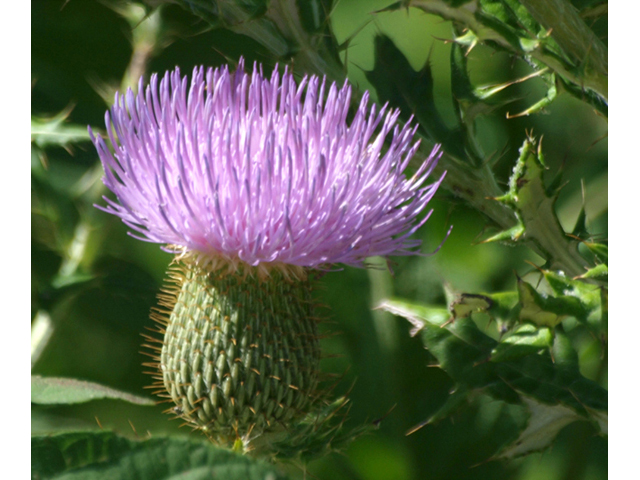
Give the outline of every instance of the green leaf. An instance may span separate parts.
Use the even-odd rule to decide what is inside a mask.
[[[546,326],[553,327],[568,316],[572,316],[598,333],[607,329],[602,320],[602,314],[601,287],[586,283],[580,280],[574,280],[555,272],[543,270],[543,276],[553,291],[552,295],[540,293],[531,285],[519,279],[517,284],[520,297],[521,309],[519,315],[521,321],[530,321],[540,326]]]
[[[521,279],[518,279],[517,286],[519,294],[521,308],[519,315],[520,320],[525,321],[529,321],[539,326],[554,327],[569,315],[571,315],[580,311],[579,304],[575,299],[567,299],[567,301],[563,301],[552,296],[540,293],[532,286]]]
[[[589,235],[587,227],[587,217],[585,208],[584,204],[585,200],[583,195],[583,203],[578,216],[575,223],[573,230],[571,233],[573,236],[578,238],[582,237],[586,237]]]
[[[546,29],[541,26],[518,0],[480,0],[481,7],[475,16],[483,23],[502,35],[516,50],[526,54],[538,49],[544,49],[546,54],[555,57],[558,61],[562,60],[571,65],[571,63],[554,40],[550,38]]]
[[[530,324],[525,324],[520,326],[512,333],[501,341],[491,352],[491,361],[496,362],[500,362],[537,353],[543,349],[551,347],[554,338],[552,330],[546,327],[538,328]]]
[[[572,303],[572,308],[566,312],[588,326],[597,332],[603,331],[605,327],[602,322],[602,310],[601,293],[602,287],[585,282],[579,279],[571,279],[563,275],[550,271],[544,270],[544,278],[557,296],[558,301],[565,303]]]
[[[476,294],[462,293],[450,304],[449,309],[452,316],[450,321],[454,321],[457,318],[462,318],[467,317],[476,312],[483,312],[489,315],[491,319],[496,321],[501,331],[504,332],[519,319],[519,297],[517,292],[512,291],[489,294]]]
[[[450,306],[450,310],[452,313],[454,318],[464,318],[468,317],[473,313],[488,310],[493,304],[491,298],[483,295],[462,293]]]
[[[505,5],[513,14],[515,21],[513,25],[520,29],[520,31],[539,38],[543,38],[547,36],[547,32],[533,17],[526,8],[517,0],[501,0]],[[561,52],[558,48],[557,52]]]
[[[557,97],[558,92],[557,87],[555,74],[551,73],[539,75],[545,82],[547,86],[547,93],[544,97],[523,111],[516,114],[507,114],[508,119],[522,116],[527,116],[534,113],[544,111],[545,107],[549,106]]]
[[[65,123],[72,109],[68,108],[51,118],[31,117],[31,142],[40,148],[44,149],[48,147],[59,147],[68,148],[72,144],[85,142],[90,140],[89,134],[86,126],[83,126]]]
[[[523,456],[530,453],[543,450],[550,446],[558,433],[563,428],[574,421],[582,419],[573,410],[560,404],[556,405],[547,405],[539,402],[523,394],[522,398],[528,409],[530,416],[527,426],[521,433],[518,439],[499,452],[494,458],[503,458],[510,459],[516,457]]]
[[[581,419],[590,420],[601,429],[606,429],[607,391],[596,383],[583,377],[578,368],[577,353],[563,331],[557,328],[554,338],[549,327],[538,328],[533,325],[522,325],[512,335],[496,340],[483,333],[469,317],[456,318],[453,322],[434,323],[426,318],[433,308],[401,300],[386,300],[380,308],[407,317],[420,332],[424,345],[439,363],[439,367],[447,373],[455,383],[456,397],[465,396],[471,401],[476,394],[488,395],[495,400],[528,408],[531,419],[520,431],[520,438],[502,450],[501,456],[512,457],[540,449],[550,444],[560,428],[570,422]],[[443,414],[452,412],[463,402],[460,397],[445,403]],[[497,355],[499,362],[492,357]]]
[[[579,362],[578,355],[570,340],[562,329],[557,329],[553,343],[552,349],[552,353],[555,366],[560,370],[567,373],[568,376],[577,376],[579,373]]]
[[[451,85],[453,97],[455,101],[460,102],[464,100],[469,101],[483,100],[484,98],[479,97],[471,82],[468,74],[467,59],[467,52],[464,51],[461,45],[462,41],[456,41],[452,46],[450,62],[451,66]],[[466,36],[473,35],[472,32],[467,32]]]
[[[108,478],[123,480],[167,480],[171,479],[200,480],[215,478],[233,480],[279,480],[287,479],[275,467],[239,454],[213,446],[210,442],[200,440],[177,438],[153,438],[142,441],[133,441],[109,431],[68,433],[49,436],[31,437],[32,479],[97,480]]]
[[[584,245],[601,261],[608,264],[608,246],[604,244],[595,243],[591,242],[584,242]]]
[[[517,292],[502,292],[494,294],[476,294],[462,293],[450,304],[451,321],[468,317],[477,312],[484,312],[497,322],[502,334],[517,322],[530,322],[540,327],[554,327],[568,316],[574,317],[597,333],[606,332],[606,326],[603,320],[602,295],[603,288],[583,281],[579,278],[571,279],[559,273],[546,270],[540,270],[553,292],[549,293],[540,291],[518,277]],[[525,342],[532,341],[531,348],[535,345],[551,345],[550,340],[553,336],[550,331],[533,327],[522,326],[519,331],[527,335],[521,338]],[[587,272],[584,277],[597,277],[606,274],[606,265],[601,265]],[[505,342],[516,341],[519,335],[506,337]],[[515,350],[509,348],[511,354],[525,346],[521,345]],[[400,311],[397,313],[402,315],[407,312]],[[539,335],[536,340],[531,335]],[[504,352],[500,347],[500,356]],[[411,321],[415,324],[415,319]]]
[[[518,320],[518,294],[514,291],[508,291],[506,292],[500,292],[486,295],[493,301],[492,305],[488,311],[488,314],[497,322],[501,332],[503,332]]]
[[[600,264],[595,267],[588,269],[586,273],[576,278],[583,279],[594,279],[601,280],[607,283],[608,279],[608,266],[605,264]]]
[[[520,38],[526,36],[527,32],[518,25],[517,20],[512,11],[506,6],[502,0],[479,0],[480,7],[476,13],[476,17],[481,23],[500,34],[517,52],[521,49],[521,45]]]
[[[484,240],[482,243],[499,242],[516,242],[522,238],[525,232],[525,228],[522,223],[519,223],[514,226],[506,230],[504,230]],[[519,217],[516,218],[521,222]]]
[[[491,372],[492,366],[486,362],[497,342],[481,332],[469,318],[456,319],[452,324],[445,321],[438,324],[428,320],[423,314],[429,311],[429,307],[400,300],[392,299],[381,304],[380,309],[405,317],[410,317],[412,324],[416,325],[421,321],[420,328],[421,337],[426,347],[436,358],[440,363],[440,367],[444,370],[456,381],[472,387],[479,387],[491,382]]]
[[[439,326],[450,320],[450,313],[445,308],[435,307],[403,301],[402,299],[389,299],[382,302],[377,308],[387,311],[395,315],[401,316],[408,320],[414,326],[410,332],[413,337],[423,328],[425,321]]]
[[[113,389],[96,383],[83,381],[69,378],[51,377],[43,377],[36,375],[32,375],[31,380],[31,402],[38,404],[72,404],[88,402],[88,401],[102,399],[119,399],[131,403],[139,405],[150,406],[155,405],[155,401],[150,399]]]
[[[564,270],[568,276],[577,276],[583,273],[587,262],[578,252],[578,241],[566,235],[557,217],[554,206],[559,192],[555,190],[549,190],[544,183],[543,174],[546,167],[542,156],[541,145],[532,138],[526,138],[520,150],[520,154],[509,181],[509,189],[507,193],[496,200],[512,208],[519,221],[521,228],[517,237],[512,236],[513,240],[524,238],[535,243],[543,257],[550,259],[552,269]],[[485,241],[505,240],[504,236],[496,236]]]
[[[429,424],[432,424],[449,417],[460,409],[464,405],[468,403],[468,392],[463,386],[451,391],[445,402],[436,412],[424,421],[410,429],[407,435],[411,434],[423,427]]]
[[[582,86],[566,80],[562,77],[559,77],[563,88],[565,90],[576,98],[587,102],[606,117],[608,117],[608,101],[599,94],[590,89],[586,89]]]

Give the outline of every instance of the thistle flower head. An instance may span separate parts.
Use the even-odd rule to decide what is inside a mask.
[[[353,116],[350,112],[351,88],[346,84],[340,88],[317,77],[304,77],[298,85],[287,69],[281,77],[276,69],[267,79],[259,66],[247,75],[242,60],[237,70],[195,68],[190,81],[176,69],[159,79],[155,74],[146,88],[140,83],[137,95],[128,90],[105,115],[113,154],[103,138],[90,133],[105,169],[104,182],[118,200],[106,199],[106,211],[120,217],[141,240],[160,243],[186,260],[173,269],[153,316],[164,336],[161,344],[150,338],[157,393],[176,403],[171,411],[220,442],[236,445],[305,417],[318,402],[320,352],[311,280],[306,270],[336,263],[362,266],[366,257],[414,254],[421,242],[409,237],[429,216],[421,214],[443,179],[428,185],[427,178],[439,159],[436,148],[409,180],[403,174],[419,145],[412,140],[416,127],[397,124],[399,112],[370,105],[366,92]],[[246,275],[226,275],[239,269]],[[258,276],[245,274],[256,269]]]
[[[268,79],[255,64],[252,74],[245,73],[242,60],[234,74],[226,67],[211,69],[195,68],[190,81],[176,69],[160,78],[153,74],[149,85],[116,97],[115,103],[105,117],[113,154],[100,136],[91,135],[105,169],[104,183],[117,196],[117,202],[106,198],[106,211],[120,217],[138,239],[164,244],[171,251],[185,253],[210,266],[246,264],[263,268],[270,266],[315,267],[337,263],[362,267],[365,257],[413,254],[421,242],[408,237],[429,217],[418,218],[442,181],[426,184],[439,156],[437,147],[409,180],[403,173],[419,145],[412,140],[416,126],[397,124],[399,112],[371,105],[365,92],[352,121],[348,120],[352,89],[346,84],[341,88],[317,77],[305,77],[297,84],[287,69],[281,77],[276,68]]]

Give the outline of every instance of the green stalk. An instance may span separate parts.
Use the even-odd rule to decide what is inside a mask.
[[[566,0],[520,0],[537,22],[549,30],[552,37],[577,65],[583,67],[583,76],[576,83],[593,90],[606,100],[608,96],[608,52],[606,47],[583,20],[573,5]]]
[[[607,101],[608,95],[607,59],[606,48],[583,21],[573,7],[564,0],[520,0],[540,24],[551,30],[551,35],[568,55],[574,58],[578,64],[587,66],[583,74],[541,48],[535,48],[525,54],[545,65],[568,81],[580,87],[591,89]],[[475,33],[479,43],[494,42],[503,48],[521,56],[525,55],[524,51],[515,49],[511,43],[498,32],[479,21],[473,10],[464,6],[459,8],[452,7],[442,0],[416,0],[409,2],[411,6],[422,10],[427,13],[439,16],[447,20],[458,22]]]

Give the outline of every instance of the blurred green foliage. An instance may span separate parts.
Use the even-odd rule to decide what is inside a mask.
[[[187,10],[167,4],[150,19],[142,5],[112,0],[32,0],[32,332],[36,332],[34,374],[87,380],[145,397],[151,378],[143,373],[142,334],[153,323],[148,317],[171,257],[157,246],[130,238],[121,221],[92,207],[102,203],[101,165],[83,130],[86,124],[101,130],[112,92],[136,80],[134,73],[162,72],[177,65],[186,73],[196,65],[216,66],[245,57],[248,63],[260,61],[267,71],[278,61],[263,43],[225,28],[214,28]],[[340,454],[333,454],[303,466],[295,464],[284,467],[294,479],[308,474],[322,479],[451,479],[588,480],[606,477],[607,445],[594,426],[582,421],[563,428],[552,450],[511,461],[487,461],[500,446],[500,439],[518,432],[517,407],[485,395],[445,420],[430,424],[408,436],[407,432],[440,410],[456,383],[444,370],[429,367],[438,361],[411,332],[411,323],[374,307],[393,296],[414,303],[448,306],[448,292],[515,292],[519,276],[535,287],[542,276],[529,262],[540,266],[546,261],[523,244],[480,243],[497,231],[487,218],[449,191],[442,189],[431,203],[435,214],[417,235],[424,240],[423,252],[435,250],[452,224],[452,233],[436,255],[393,259],[393,275],[383,268],[363,270],[349,268],[324,275],[317,294],[326,306],[322,370],[335,375],[335,396],[349,394],[350,404],[347,427],[380,421],[378,430],[355,441]],[[385,93],[377,72],[381,44],[400,51],[414,72],[428,72],[433,81],[432,110],[449,129],[473,128],[478,150],[484,152],[502,192],[506,192],[519,149],[531,131],[543,143],[546,185],[559,178],[555,207],[561,228],[591,242],[578,247],[585,256],[589,247],[602,257],[601,241],[607,238],[607,121],[587,102],[565,91],[539,113],[507,119],[508,114],[521,113],[549,93],[548,79],[538,77],[510,86],[492,97],[495,102],[469,123],[461,123],[457,104],[452,99],[451,41],[452,24],[415,7],[372,13],[390,6],[390,0],[342,0],[333,4],[328,20],[351,83],[385,101],[401,90],[396,86]],[[191,434],[161,413],[166,406],[142,407],[115,400],[101,400],[75,405],[33,405],[32,432],[37,434],[101,426],[131,437],[172,433]],[[478,44],[464,57],[471,85],[498,85],[531,74],[531,66],[504,50]],[[569,316],[562,325],[577,351],[579,373],[591,381],[607,387],[606,345],[597,331]],[[597,36],[606,44],[606,20],[594,14],[598,1],[574,1]],[[474,319],[486,335],[499,337],[497,326],[481,315]],[[409,107],[431,136],[419,115],[431,115]],[[407,93],[421,95],[418,82]]]

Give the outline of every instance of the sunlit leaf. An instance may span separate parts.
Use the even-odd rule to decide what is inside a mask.
[[[31,380],[31,402],[38,404],[73,404],[86,402],[101,399],[119,399],[133,404],[150,406],[155,405],[155,401],[150,399],[117,390],[95,383],[70,378],[50,377],[44,377],[36,375],[32,375]]]
[[[553,342],[553,334],[550,328],[544,327],[538,328],[530,324],[523,324],[507,336],[495,347],[491,353],[491,361],[495,362],[499,362],[537,353],[545,348],[549,348]]]
[[[476,294],[468,294],[464,293],[450,305],[450,310],[455,318],[466,318],[475,312],[486,311],[494,304],[490,297]]]
[[[579,312],[579,302],[574,299],[569,299],[565,302],[554,297],[539,292],[530,284],[518,278],[518,289],[521,307],[519,316],[522,321],[529,321],[539,326],[554,327],[569,315]]]
[[[601,264],[589,269],[588,268],[587,272],[576,278],[585,279],[592,279],[590,278],[606,281],[608,280],[608,266],[605,264]]]

